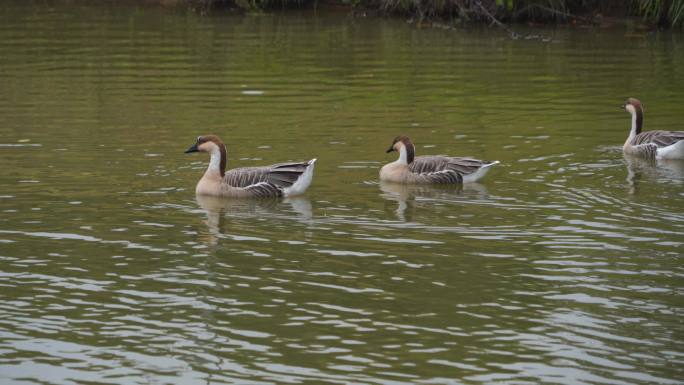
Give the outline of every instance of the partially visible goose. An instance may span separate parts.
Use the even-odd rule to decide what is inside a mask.
[[[223,142],[215,135],[198,136],[196,143],[189,148],[185,153],[200,152],[208,152],[211,156],[209,166],[196,187],[196,194],[225,197],[244,198],[252,197],[256,198],[292,196],[304,193],[311,183],[316,159],[312,159],[307,162],[283,163],[260,167],[249,167],[233,169],[226,172],[226,148]]]
[[[623,153],[630,155],[635,155],[654,159],[684,159],[684,131],[666,131],[658,130],[642,132],[643,124],[643,109],[640,101],[634,98],[629,98],[622,107],[631,114],[632,120],[631,131],[623,147]]]
[[[399,151],[399,159],[382,167],[380,171],[380,180],[390,182],[412,184],[450,184],[474,182],[483,177],[491,166],[500,163],[496,161],[485,161],[464,157],[452,157],[440,155],[415,157],[415,146],[407,136],[397,136],[386,152]]]

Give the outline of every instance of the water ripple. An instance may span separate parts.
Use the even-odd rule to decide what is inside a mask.
[[[618,30],[548,30],[557,43],[542,45],[502,38],[496,30],[418,28],[413,24],[368,18],[341,18],[336,14],[211,15],[206,17],[164,8],[93,4],[50,5],[8,1],[0,15],[1,58],[0,129],[3,172],[0,176],[0,378],[16,383],[132,383],[136,382],[269,384],[276,383],[396,384],[529,383],[672,384],[682,379],[682,253],[684,222],[681,164],[627,159],[620,152],[630,124],[615,97],[635,88],[649,104],[649,126],[679,130],[681,77],[682,48],[676,33],[661,32],[637,38],[644,55],[633,55],[634,40]],[[194,196],[194,186],[206,166],[205,154],[182,154],[197,134],[217,133],[227,142],[229,167],[246,167],[319,157],[314,182],[306,196],[281,200],[237,201]],[[456,186],[396,186],[376,182],[379,167],[396,158],[384,152],[393,137],[402,133],[413,137],[420,155],[447,153],[502,161],[479,183]],[[616,68],[639,68],[638,75],[627,79]]]

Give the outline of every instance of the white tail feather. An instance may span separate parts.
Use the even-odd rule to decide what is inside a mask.
[[[656,156],[657,159],[684,159],[684,140],[681,140],[668,146],[657,149]]]
[[[489,169],[491,167],[495,165],[501,163],[498,161],[493,161],[493,162],[482,166],[476,171],[470,174],[464,175],[463,176],[463,183],[469,183],[474,182],[480,179],[485,176]]]
[[[285,196],[292,196],[302,194],[307,190],[311,183],[313,177],[314,165],[317,159],[316,158],[309,160],[307,168],[299,177],[292,186],[285,188],[283,192]]]

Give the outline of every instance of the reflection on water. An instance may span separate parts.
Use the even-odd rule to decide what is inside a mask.
[[[624,155],[624,159],[627,167],[627,179],[630,189],[630,193],[635,195],[639,193],[639,184],[644,183],[668,182],[681,185],[684,181],[684,160],[676,160],[664,159],[656,160]]]
[[[241,238],[234,234],[234,227],[240,227],[242,222],[246,220],[260,220],[272,222],[281,222],[289,220],[305,223],[310,223],[312,219],[312,205],[306,196],[298,196],[281,199],[276,198],[268,199],[231,199],[202,195],[196,195],[197,204],[205,211],[207,228],[206,233],[199,238],[208,245],[216,245],[221,238],[237,239]]]
[[[460,197],[461,199],[474,202],[487,199],[487,189],[484,185],[477,183],[473,183],[449,185],[410,185],[393,183],[380,180],[379,185],[384,198],[397,202],[397,207],[395,211],[397,218],[402,221],[412,221],[414,210],[420,210],[423,205],[429,206],[437,202],[441,202],[453,201]]]
[[[11,0],[0,3],[0,353],[0,384],[152,383],[325,384],[458,384],[463,383],[676,384],[684,377],[683,277],[684,213],[682,162],[647,163],[623,158],[620,147],[630,121],[616,106],[628,95],[641,97],[662,129],[681,129],[684,47],[680,32],[627,33],[623,30],[562,29],[542,31],[554,42],[512,40],[491,29],[422,29],[398,20],[342,17],[338,14],[215,15],[204,17],[174,9],[90,2],[31,2]],[[303,197],[284,200],[245,201],[195,197],[194,187],[208,161],[184,157],[188,139],[211,131],[228,141],[231,168],[310,158],[312,151],[319,158],[314,183]],[[401,133],[417,140],[420,154],[458,154],[502,161],[481,183],[458,186],[399,186],[376,182],[379,167],[388,161],[387,140]]]

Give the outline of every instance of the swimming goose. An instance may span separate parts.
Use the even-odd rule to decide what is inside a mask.
[[[292,196],[304,193],[311,183],[316,159],[312,159],[307,162],[283,163],[260,167],[249,167],[233,169],[226,172],[226,146],[216,135],[206,135],[198,137],[196,143],[189,148],[185,153],[200,152],[208,152],[211,156],[209,166],[196,187],[196,194],[225,197],[242,198],[252,197],[256,198]]]
[[[665,131],[659,130],[642,132],[643,122],[643,109],[640,101],[634,98],[629,98],[622,107],[631,114],[632,120],[631,131],[623,147],[624,154],[646,157],[653,159],[684,159],[684,131]]]
[[[491,166],[500,163],[496,161],[484,161],[471,158],[459,157],[450,157],[441,155],[433,156],[423,156],[415,157],[415,146],[407,136],[397,136],[386,152],[399,151],[399,159],[382,167],[380,171],[380,181],[411,184],[449,184],[474,182],[483,177]]]

